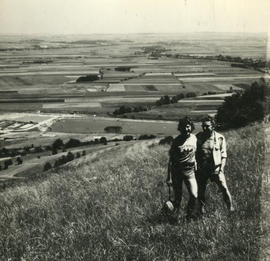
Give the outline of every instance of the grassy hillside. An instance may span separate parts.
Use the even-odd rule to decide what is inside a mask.
[[[260,205],[261,181],[264,163],[264,155],[265,145],[262,124],[224,133],[228,141],[229,158],[226,170],[227,179],[237,210],[229,216],[215,185],[210,184],[208,190],[208,211],[201,220],[188,222],[184,218],[184,207],[187,202],[184,197],[182,213],[179,224],[171,224],[159,215],[161,205],[167,198],[167,190],[164,184],[166,172],[168,146],[148,146],[144,143],[139,143],[129,148],[108,152],[94,160],[86,157],[73,162],[54,173],[48,173],[47,177],[36,180],[20,186],[8,189],[0,194],[0,260],[23,260],[192,260],[256,260],[259,255],[260,238],[266,233],[260,225],[261,209]]]

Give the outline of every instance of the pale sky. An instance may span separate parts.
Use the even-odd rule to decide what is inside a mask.
[[[270,0],[0,0],[0,34],[80,34],[103,33],[170,33],[195,32],[268,32],[270,23]]]

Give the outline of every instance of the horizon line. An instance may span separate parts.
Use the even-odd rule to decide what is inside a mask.
[[[151,35],[165,34],[169,35],[174,34],[197,34],[201,33],[216,34],[268,34],[267,30],[263,32],[264,31],[258,32],[259,31],[253,32],[255,31],[245,32],[225,31],[220,32],[214,31],[193,31],[191,32],[142,32],[122,33],[118,32],[104,33],[44,33],[36,33],[38,32],[30,33],[0,33],[1,36],[5,35],[8,36],[13,35],[11,36],[32,35],[140,35],[153,34]]]

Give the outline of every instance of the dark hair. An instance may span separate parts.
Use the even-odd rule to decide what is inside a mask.
[[[191,126],[191,130],[192,132],[195,128],[193,121],[190,119],[192,118],[190,118],[186,116],[186,117],[179,119],[178,126],[178,130],[179,130],[183,129],[186,125],[190,125]]]
[[[205,122],[210,121],[213,127],[215,127],[215,121],[214,117],[213,117],[209,115],[208,116],[202,119],[202,126]]]

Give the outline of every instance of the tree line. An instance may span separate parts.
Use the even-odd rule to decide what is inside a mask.
[[[155,102],[155,106],[159,106],[163,105],[176,103],[180,100],[186,98],[190,98],[195,97],[198,95],[194,92],[188,92],[186,93],[180,93],[174,96],[170,97],[167,95],[162,96]],[[152,107],[150,105],[146,106],[142,105],[135,106],[127,105],[123,105],[121,106],[113,112],[113,115],[122,115],[126,113],[142,112],[143,111],[151,110]]]
[[[249,88],[244,91],[236,93],[229,97],[226,97],[224,102],[220,108],[219,106],[216,118],[217,122],[220,127],[225,128],[230,128],[241,127],[246,125],[251,122],[260,121],[264,120],[265,116],[270,114],[270,87],[268,82],[267,84],[263,77],[260,80],[252,83]]]
[[[155,106],[161,106],[161,105],[177,103],[180,100],[186,98],[190,98],[195,97],[198,95],[194,92],[187,92],[186,94],[182,93],[178,94],[174,96],[170,97],[167,95],[163,96],[158,100],[157,100],[155,104],[157,105]]]

